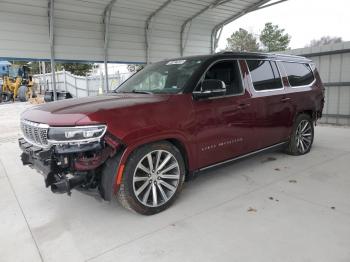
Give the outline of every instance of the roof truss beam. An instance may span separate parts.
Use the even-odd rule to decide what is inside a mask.
[[[150,52],[151,40],[152,24],[154,17],[173,2],[178,0],[168,0],[165,2],[158,8],[153,12],[151,14],[147,19],[145,25],[145,45],[146,59],[146,63],[149,64],[150,62]]]
[[[55,54],[54,35],[54,0],[49,0],[48,5],[48,14],[49,34],[50,54],[51,69],[52,85],[53,93],[53,97],[54,101],[57,100],[56,84],[56,80],[55,67],[56,69],[55,62]]]
[[[186,47],[190,30],[191,28],[192,21],[199,16],[209,10],[213,8],[215,8],[229,1],[227,0],[216,0],[210,4],[199,11],[192,16],[185,20],[181,27],[180,38],[180,53],[182,57],[184,55],[184,51]],[[186,36],[185,34],[186,28],[187,29]],[[231,1],[233,0],[228,0]]]
[[[111,0],[107,6],[106,6],[103,14],[104,34],[104,64],[105,74],[104,81],[105,91],[107,92],[109,91],[108,76],[108,48],[110,37],[110,32],[109,30],[110,26],[111,14],[113,6],[117,0]]]

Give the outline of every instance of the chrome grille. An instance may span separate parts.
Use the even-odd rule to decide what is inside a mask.
[[[34,145],[41,147],[48,147],[47,135],[49,126],[45,124],[42,124],[29,121],[25,120],[21,120],[21,129],[23,134],[26,141]]]

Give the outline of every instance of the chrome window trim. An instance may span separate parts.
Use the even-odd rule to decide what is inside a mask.
[[[309,83],[311,84],[300,86],[290,86],[290,88],[295,89],[299,89],[309,87],[311,87],[315,84],[316,80],[317,79],[314,79],[313,82]],[[289,84],[289,79],[288,82]]]
[[[282,86],[281,88],[275,89],[257,90],[256,90],[251,76],[251,72],[248,65],[246,61],[245,61],[247,68],[249,72],[249,78],[252,86],[254,90],[254,92],[259,93],[264,93],[277,91],[281,91],[285,90],[285,87],[283,81],[282,76],[278,67],[276,60],[264,59],[244,59],[247,60],[255,60],[253,61],[260,60],[272,62],[275,62],[276,66],[280,76],[280,79]]]
[[[223,58],[214,61],[209,65],[200,78],[195,86],[194,90],[195,89],[198,87],[199,83],[203,81],[206,74],[213,65],[219,62],[228,61],[236,61],[238,65],[240,80],[242,87],[242,92],[237,94],[226,95],[211,97],[202,100],[211,100],[216,99],[233,97],[240,96],[244,95],[246,90],[245,86],[243,82],[243,79],[241,67],[239,61],[243,59],[233,58]],[[201,92],[193,90],[192,93],[192,94],[199,93]]]

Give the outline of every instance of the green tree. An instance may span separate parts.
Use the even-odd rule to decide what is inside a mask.
[[[39,69],[39,62],[35,62],[21,61],[12,61],[12,65],[15,66],[24,66],[28,67],[30,71],[29,74],[33,75],[35,74],[39,74],[40,70]]]
[[[343,41],[341,37],[336,37],[324,36],[319,39],[315,40],[315,39],[310,42],[311,43],[305,46],[307,47],[316,47],[329,44],[341,43]]]
[[[142,64],[128,64],[127,67],[128,71],[131,72],[137,72],[141,70],[146,66]]]
[[[56,69],[61,70],[63,69],[75,75],[81,76],[85,76],[88,73],[90,73],[93,67],[93,64],[91,63],[57,63],[56,68]]]
[[[286,32],[285,34],[285,29],[280,29],[278,25],[275,25],[270,22],[266,23],[264,28],[260,36],[260,41],[264,47],[264,51],[272,52],[281,51],[287,50],[291,39],[290,34],[289,36]]]
[[[226,50],[233,51],[249,51],[253,52],[255,51],[259,51],[259,44],[256,37],[251,33],[244,29],[240,28],[240,29],[232,34],[230,38],[227,38],[227,45]]]

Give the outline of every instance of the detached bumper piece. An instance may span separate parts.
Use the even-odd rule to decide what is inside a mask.
[[[95,173],[89,170],[85,171],[71,170],[71,163],[74,156],[69,149],[67,154],[57,154],[57,150],[52,148],[48,149],[37,147],[27,142],[23,138],[19,138],[19,145],[23,152],[22,153],[21,158],[23,165],[28,165],[43,175],[45,179],[45,183],[46,187],[51,187],[51,191],[54,193],[66,193],[70,195],[72,189],[78,186],[89,188],[94,183]],[[68,175],[68,173],[73,173],[73,175]]]
[[[51,160],[52,154],[52,150],[46,150],[28,143],[23,138],[19,138],[19,145],[22,150],[21,158],[23,165],[28,165],[35,169],[42,174],[45,178],[46,179],[49,175],[55,168],[54,162]]]

